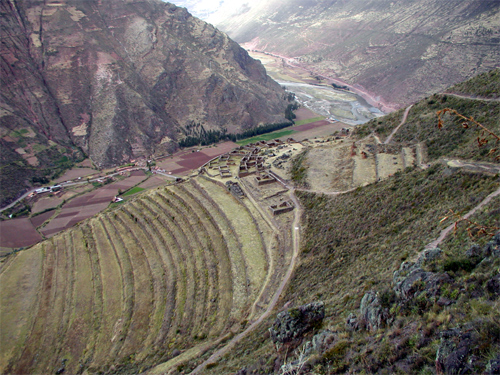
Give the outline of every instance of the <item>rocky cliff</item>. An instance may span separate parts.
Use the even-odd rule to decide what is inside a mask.
[[[373,94],[380,96],[382,102],[395,103],[397,108],[411,103],[451,85],[498,66],[500,59],[500,2],[494,1],[468,0],[464,1],[444,0],[395,1],[385,0],[361,0],[345,1],[323,0],[273,0],[252,2],[236,7],[227,5],[206,18],[247,48],[263,51],[290,58],[292,64],[304,67],[318,75],[339,78],[352,85],[360,85]]]
[[[1,185],[16,183],[22,189],[30,179],[40,177],[41,170],[58,167],[61,163],[87,155],[99,167],[116,165],[137,157],[173,151],[185,133],[185,127],[194,123],[203,125],[206,130],[227,128],[229,132],[237,132],[257,125],[282,121],[286,105],[281,87],[266,75],[265,69],[234,42],[210,25],[191,16],[185,9],[157,0],[59,0],[29,1],[1,0],[1,55],[0,141],[2,145],[2,168],[8,177]]]

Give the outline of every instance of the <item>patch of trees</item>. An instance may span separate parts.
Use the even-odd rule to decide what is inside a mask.
[[[227,129],[223,128],[220,130],[206,130],[201,123],[193,123],[186,126],[185,131],[186,137],[179,141],[179,147],[189,147],[197,145],[207,145],[217,143],[220,141],[226,140],[230,138],[228,138]]]
[[[293,111],[297,109],[298,109],[298,105],[295,101],[293,104],[289,104],[286,109],[285,112],[285,118],[291,121],[293,121],[296,117],[295,113]]]
[[[268,133],[294,125],[294,121],[287,122],[261,125],[237,134],[231,134],[227,133],[227,129],[223,128],[220,130],[205,130],[202,124],[196,123],[186,126],[185,131],[186,137],[178,142],[180,147],[189,147],[199,145],[203,146],[213,144],[221,141],[225,141],[229,140],[235,142],[235,141],[259,135]],[[297,104],[292,104],[288,106],[292,108]],[[289,110],[293,115],[293,109]]]
[[[349,90],[349,87],[344,85],[338,85],[334,83],[330,84],[332,85],[332,87],[336,89]]]

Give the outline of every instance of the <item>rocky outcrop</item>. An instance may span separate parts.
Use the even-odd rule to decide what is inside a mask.
[[[451,329],[440,333],[440,345],[437,351],[436,358],[436,370],[438,374],[455,375],[461,375],[471,372],[467,362],[468,357],[471,350],[472,340],[470,333],[463,333],[458,329]]]
[[[376,330],[382,326],[383,322],[383,312],[377,291],[368,291],[363,297],[361,301],[360,308],[360,316],[365,324],[367,329],[372,330]]]
[[[425,291],[428,296],[436,296],[438,293],[441,285],[448,282],[451,282],[451,278],[445,273],[425,272],[421,267],[430,262],[440,257],[443,252],[439,249],[426,249],[421,253],[416,262],[406,262],[402,263],[398,271],[394,271],[393,282],[394,286],[393,288],[396,296],[404,300],[410,299],[418,292]]]
[[[272,340],[275,342],[285,343],[301,337],[305,333],[321,323],[325,315],[324,303],[320,301],[311,303],[279,313],[273,325],[269,330]]]
[[[191,16],[185,9],[157,0],[91,0],[31,1],[1,0],[0,7],[2,18],[1,73],[0,124],[2,148],[7,150],[1,163],[17,163],[18,168],[49,168],[43,157],[45,149],[66,147],[66,154],[81,150],[99,167],[116,165],[137,157],[168,153],[176,148],[176,141],[185,136],[191,124],[201,124],[206,131],[226,129],[233,133],[265,123],[283,122],[286,105],[282,88],[267,76],[264,67],[224,34],[208,24]]]

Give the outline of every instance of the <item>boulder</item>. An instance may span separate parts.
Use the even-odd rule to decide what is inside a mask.
[[[397,296],[403,299],[410,299],[414,297],[417,292],[425,291],[428,296],[436,296],[439,292],[441,285],[448,282],[452,282],[452,279],[445,273],[426,272],[420,268],[415,268],[405,276],[400,276],[394,280],[394,290]]]
[[[436,370],[437,374],[454,375],[460,375],[470,373],[470,369],[468,365],[468,359],[472,342],[470,333],[463,333],[458,329],[452,329],[441,332],[440,335],[441,340],[436,355]]]
[[[451,278],[446,274],[432,272],[428,272],[422,269],[423,266],[441,257],[442,251],[438,248],[434,248],[430,249],[425,249],[419,256],[416,262],[403,262],[400,267],[400,269],[394,272],[393,277],[394,291],[397,297],[406,300],[413,298],[417,292],[426,290],[428,296],[436,296],[439,292],[440,285],[446,282],[451,282]]]
[[[365,322],[367,329],[371,330],[375,330],[381,327],[383,323],[383,311],[378,295],[377,291],[368,291],[363,297],[361,301],[360,308],[360,315],[361,319]]]
[[[348,329],[354,331],[359,329],[359,323],[356,315],[352,313],[348,316],[346,323],[347,330]]]
[[[465,255],[469,258],[474,258],[481,257],[483,254],[483,252],[480,246],[476,244],[474,244],[466,251]]]
[[[332,342],[334,341],[336,337],[334,333],[332,331],[328,330],[322,330],[322,331],[315,335],[313,337],[311,341],[312,345],[312,348],[315,352],[320,353],[324,352],[327,348],[331,346]]]
[[[415,264],[418,267],[423,267],[424,265],[429,263],[441,257],[443,253],[441,249],[437,248],[432,248],[428,249],[424,249],[419,256]]]
[[[300,337],[305,333],[321,323],[325,316],[324,303],[321,301],[311,303],[279,313],[273,325],[269,330],[271,337],[274,342],[280,342],[282,343],[289,342]]]
[[[321,354],[327,350],[335,340],[336,336],[335,333],[329,330],[323,330],[318,333],[314,335],[311,341],[307,341],[303,346],[303,356],[309,357],[313,353]]]

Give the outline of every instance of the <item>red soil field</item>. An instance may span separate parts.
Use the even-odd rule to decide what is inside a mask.
[[[151,177],[146,181],[144,182],[139,185],[138,186],[145,189],[150,188],[161,186],[169,182],[170,182],[174,181],[172,179],[161,175],[156,175]]]
[[[13,219],[0,222],[0,247],[11,248],[16,248],[30,246],[42,240],[41,235],[36,230],[29,218],[22,218],[20,219]]]
[[[52,211],[45,212],[30,219],[34,227],[37,227],[41,225],[52,216],[56,213],[56,210],[52,210]]]
[[[294,120],[299,121],[308,119],[312,118],[317,117],[319,116],[307,108],[303,107],[302,107],[295,111],[294,112],[297,118]]]
[[[90,175],[99,173],[98,172],[98,171],[88,168],[73,168],[65,173],[64,175],[54,181],[54,183],[57,183],[69,180],[72,180],[79,177],[84,177]]]
[[[49,208],[54,208],[56,207],[63,202],[64,199],[61,197],[44,197],[34,203],[32,210],[33,213],[35,213],[43,211]]]
[[[178,168],[180,169],[176,169],[172,171],[171,171],[173,175],[182,175],[186,173],[187,172],[191,171],[191,169],[187,168]]]
[[[315,122],[301,125],[292,128],[293,130],[298,131],[304,131],[331,124],[332,123],[326,120],[321,120]]]
[[[230,151],[239,146],[235,143],[231,142],[225,142],[220,144],[215,147],[208,147],[204,148],[199,152],[192,152],[194,150],[200,149],[195,147],[185,150],[173,155],[173,156],[157,162],[157,165],[168,172],[170,172],[174,175],[181,175],[193,169],[197,169],[210,160],[215,157],[221,155]]]
[[[40,231],[47,237],[71,227],[77,223],[98,213],[106,208],[114,197],[118,194],[119,188],[123,191],[131,187],[136,185],[142,181],[147,177],[142,170],[137,171],[132,171],[130,176],[121,181],[110,184],[83,195],[72,200],[63,206],[58,216],[52,219],[50,223]]]

